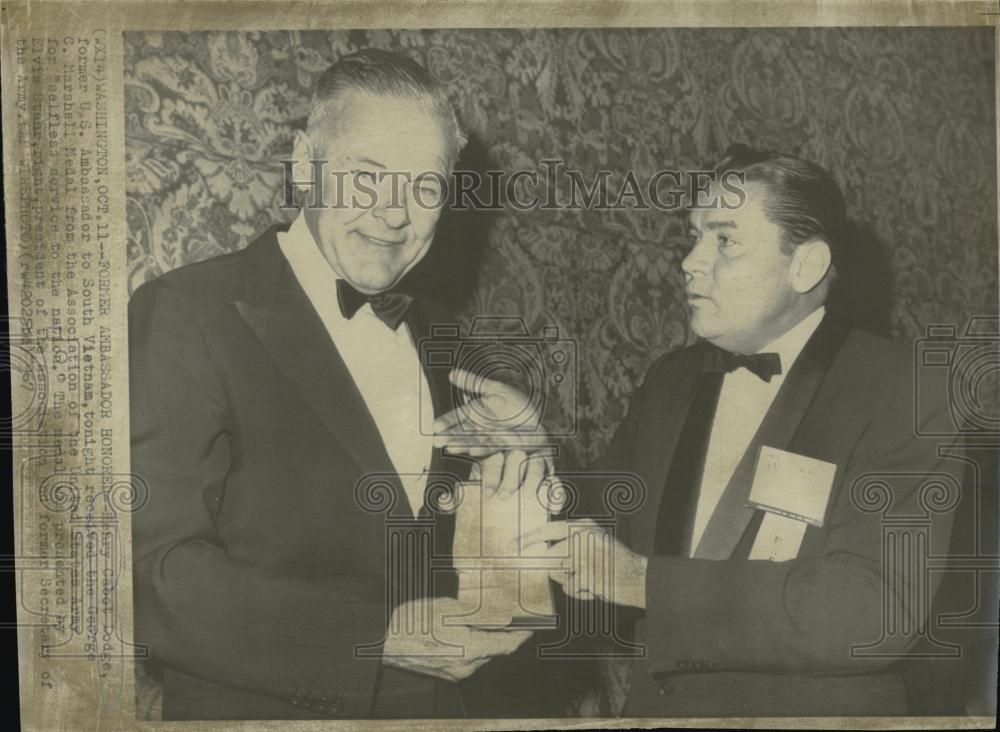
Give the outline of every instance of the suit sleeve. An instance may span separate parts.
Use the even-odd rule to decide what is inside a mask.
[[[874,504],[880,493],[890,498],[890,517],[912,517],[925,528],[929,552],[944,553],[948,548],[954,511],[928,511],[928,506],[940,497],[933,483],[960,489],[961,474],[956,461],[938,458],[939,440],[917,437],[914,428],[914,385],[911,378],[897,379],[894,393],[878,406],[847,465],[818,555],[781,562],[739,560],[716,561],[670,557],[650,557],[647,573],[647,608],[644,633],[653,673],[679,672],[687,669],[732,670],[824,675],[864,673],[892,663],[903,657],[928,619],[928,609],[941,574],[893,559],[907,553],[906,545],[885,539],[886,522],[882,510],[863,510],[866,500]],[[928,420],[944,422],[945,406],[937,395],[925,394],[921,398],[942,402]],[[854,484],[870,486],[865,498],[851,489]],[[871,646],[878,654],[862,658],[860,646]]]
[[[160,280],[137,290],[129,305],[129,328],[132,473],[148,485],[148,502],[133,515],[134,596],[136,637],[158,659],[192,675],[282,698],[299,705],[334,714],[367,717],[378,664],[379,647],[373,662],[355,661],[354,644],[377,640],[385,634],[385,599],[366,596],[348,580],[279,573],[231,560],[215,523],[212,506],[222,499],[230,466],[232,433],[226,398],[195,314]]]

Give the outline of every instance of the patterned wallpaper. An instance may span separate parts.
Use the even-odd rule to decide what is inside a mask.
[[[462,166],[544,170],[539,161],[559,157],[588,176],[605,167],[621,177],[630,166],[641,181],[662,168],[698,169],[734,140],[804,155],[832,169],[846,193],[852,215],[866,228],[864,273],[870,278],[856,297],[884,311],[881,321],[897,338],[917,338],[930,322],[961,322],[973,312],[995,312],[997,257],[992,31],[986,29],[747,29],[477,30],[226,33],[127,33],[125,47],[130,287],[183,264],[241,248],[274,221],[283,219],[281,170],[275,161],[289,155],[293,131],[303,123],[312,81],[337,56],[370,45],[410,53],[447,84],[472,139]],[[478,314],[523,316],[533,333],[550,323],[579,344],[576,448],[582,458],[596,455],[620,417],[628,394],[654,358],[689,341],[681,296],[679,262],[683,255],[684,216],[651,211],[548,210],[459,213],[447,216],[426,267],[461,284],[448,288],[460,301],[450,303],[466,318]],[[574,404],[565,381],[555,408],[565,414]]]
[[[627,29],[370,31],[213,33],[125,33],[128,244],[131,288],[183,264],[241,248],[275,220],[283,220],[280,159],[289,155],[293,131],[304,122],[310,85],[321,71],[340,55],[368,46],[399,50],[422,62],[446,84],[472,139],[461,166],[543,170],[540,160],[557,157],[588,175],[606,167],[621,177],[630,167],[641,180],[662,168],[698,169],[714,160],[727,145],[737,141],[799,154],[829,167],[843,187],[859,230],[858,284],[850,295],[874,326],[906,340],[919,337],[929,322],[964,323],[969,314],[997,312],[997,210],[992,29]],[[621,418],[628,394],[655,358],[690,341],[682,302],[680,266],[686,226],[682,215],[651,211],[544,210],[446,214],[422,274],[449,280],[455,309],[467,320],[478,314],[523,316],[534,333],[550,323],[579,344],[576,454],[583,459],[596,456]],[[574,404],[568,382],[555,395],[563,416]]]

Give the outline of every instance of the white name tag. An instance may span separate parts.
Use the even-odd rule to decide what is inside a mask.
[[[748,503],[749,507],[768,512],[762,522],[750,554],[750,559],[761,559],[773,561],[783,561],[795,558],[801,545],[807,525],[822,526],[825,520],[827,508],[836,472],[835,464],[766,446],[761,446]]]

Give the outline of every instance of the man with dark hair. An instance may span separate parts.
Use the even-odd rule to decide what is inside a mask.
[[[921,437],[948,423],[945,394],[917,393],[912,350],[853,328],[827,306],[847,228],[844,198],[830,175],[817,165],[792,156],[760,153],[739,145],[718,165],[717,207],[693,210],[690,217],[692,248],[682,262],[692,329],[701,341],[660,358],[647,373],[595,474],[633,474],[646,486],[645,506],[619,520],[624,542],[607,535],[602,541],[569,540],[575,532],[603,532],[602,526],[579,511],[567,522],[553,522],[526,539],[566,568],[552,574],[572,598],[618,604],[646,655],[632,667],[624,717],[905,715],[909,709],[898,662],[927,637],[928,609],[940,576],[920,564],[918,546],[932,554],[946,554],[953,519],[940,492],[957,499],[961,463],[939,453],[939,440]],[[900,517],[920,518],[920,536],[890,535]],[[735,203],[721,177],[730,173],[742,179],[741,200]],[[588,558],[567,547],[589,546],[598,553]]]
[[[442,87],[417,63],[396,54],[370,49],[342,58],[320,77],[306,129],[295,140],[297,161],[325,161],[331,181],[315,206],[316,182],[301,185],[306,203],[288,229],[269,231],[241,251],[173,271],[135,291],[129,310],[132,470],[149,485],[149,501],[132,520],[136,638],[164,668],[164,719],[240,719],[460,716],[463,707],[457,685],[493,657],[513,652],[528,636],[527,631],[489,632],[443,622],[457,613],[453,575],[439,565],[450,553],[454,519],[433,502],[470,475],[467,462],[445,458],[432,444],[430,403],[438,413],[449,407],[449,383],[423,370],[413,342],[446,316],[431,303],[400,290],[399,283],[430,248],[445,195],[439,188],[465,141]]]

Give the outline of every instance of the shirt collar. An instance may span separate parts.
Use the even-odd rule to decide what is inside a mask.
[[[787,374],[792,365],[823,319],[826,311],[825,306],[820,306],[790,329],[763,348],[759,352],[777,352],[781,360],[783,373]]]
[[[337,300],[337,281],[341,279],[324,256],[306,222],[304,214],[300,211],[286,232],[278,232],[279,245],[300,284],[310,301],[316,306],[325,306],[325,312],[335,317],[343,319]]]

